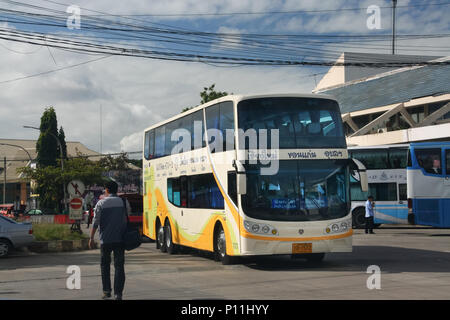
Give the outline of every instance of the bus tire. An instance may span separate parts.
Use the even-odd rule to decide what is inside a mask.
[[[309,253],[311,254],[307,254],[306,257],[307,262],[312,263],[318,263],[322,262],[325,256],[325,253]]]
[[[165,239],[165,244],[167,253],[171,254],[175,254],[177,251],[177,246],[173,241],[172,231],[171,228],[170,223],[168,220],[166,223],[164,235]]]
[[[410,215],[409,213],[407,219],[409,224],[414,225],[415,225],[415,218],[414,214],[411,213]]]
[[[352,211],[352,220],[353,228],[364,228],[365,226],[365,208],[361,207],[359,207]]]
[[[167,249],[165,239],[165,235],[164,228],[159,221],[158,221],[156,229],[156,246],[162,253],[167,252]]]
[[[215,260],[220,261],[221,261],[223,265],[228,265],[233,263],[233,257],[230,256],[226,254],[226,245],[227,247],[225,233],[223,227],[219,224],[215,229],[214,246],[214,250]]]

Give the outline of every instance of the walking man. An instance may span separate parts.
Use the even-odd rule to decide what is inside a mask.
[[[106,196],[96,204],[94,211],[94,218],[93,227],[91,230],[89,244],[92,249],[94,246],[94,234],[99,227],[101,259],[101,271],[103,291],[103,299],[111,298],[111,282],[110,275],[111,253],[114,252],[114,295],[116,300],[121,300],[125,282],[124,257],[124,251],[123,236],[126,230],[127,222],[124,206],[124,203],[121,198],[117,196],[118,184],[112,180],[106,183],[104,194]],[[127,201],[126,203],[127,211],[131,210]]]
[[[366,224],[365,231],[366,235],[367,233],[374,234],[373,230],[374,220],[374,209],[375,205],[373,196],[369,196],[368,199],[365,204],[365,214]]]

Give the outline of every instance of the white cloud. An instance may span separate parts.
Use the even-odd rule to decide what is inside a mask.
[[[22,125],[39,125],[41,116],[46,106],[53,106],[57,113],[58,125],[64,127],[67,141],[79,141],[98,152],[100,148],[100,104],[102,108],[102,136],[103,152],[112,152],[141,150],[140,144],[136,138],[147,127],[180,112],[184,107],[195,106],[200,102],[199,94],[205,86],[215,83],[218,90],[236,93],[299,92],[310,92],[314,85],[313,80],[306,81],[300,76],[311,71],[294,68],[281,67],[277,68],[262,67],[219,68],[197,63],[168,62],[146,59],[120,57],[113,57],[93,63],[38,77],[4,84],[0,84],[0,116],[1,120],[0,135],[5,138],[36,138],[38,133],[31,130],[22,129]],[[1,73],[0,81],[56,68],[47,50],[42,50],[32,55],[20,55],[0,48],[2,59],[0,66]],[[90,58],[56,50],[52,50],[59,67],[86,60]],[[16,50],[20,45],[5,43]]]

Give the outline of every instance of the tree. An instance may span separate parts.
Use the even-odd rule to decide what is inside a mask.
[[[99,164],[101,163],[89,160],[88,157],[77,157],[65,161],[65,167],[63,173],[60,167],[55,166],[39,167],[35,169],[28,167],[24,167],[17,169],[18,173],[22,173],[24,179],[37,181],[37,191],[39,194],[41,208],[47,208],[61,210],[60,204],[63,197],[62,185],[67,183],[69,181],[76,179],[80,180],[86,185],[93,185],[95,184],[102,185],[104,180],[104,174],[107,170]]]
[[[123,151],[119,156],[115,157],[110,156],[112,155],[107,155],[107,156],[100,159],[99,161],[99,165],[104,168],[105,168],[106,171],[123,170],[128,170],[128,164],[129,160],[127,154]]]
[[[229,94],[226,92],[215,91],[215,84],[213,84],[208,88],[209,87],[204,87],[204,89],[200,94],[201,99],[200,104],[203,104],[208,102],[219,98],[225,96]],[[187,111],[195,107],[187,107],[181,110],[183,112]]]
[[[51,166],[57,166],[58,150],[58,143],[54,137],[58,137],[57,120],[55,111],[53,107],[48,107],[50,108],[46,108],[41,118],[40,129],[40,135],[38,140],[36,144],[37,158],[36,158],[38,166],[42,167]]]
[[[62,126],[61,126],[58,134],[58,138],[61,144],[62,149],[63,159],[67,159],[67,145],[65,139],[65,133]],[[60,155],[59,144],[58,146],[58,155]]]
[[[212,84],[209,88],[205,87],[204,88],[204,92],[203,90],[200,94],[200,96],[202,99],[200,103],[201,104],[207,103],[208,102],[219,98],[228,95],[228,93],[226,92],[215,91],[215,84]]]

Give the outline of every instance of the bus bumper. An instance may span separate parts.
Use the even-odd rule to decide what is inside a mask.
[[[352,252],[352,232],[348,235],[334,239],[312,240],[301,241],[303,240],[288,241],[264,240],[246,238],[242,238],[242,246],[241,255],[247,256],[250,255],[267,255],[313,253],[344,252]]]

